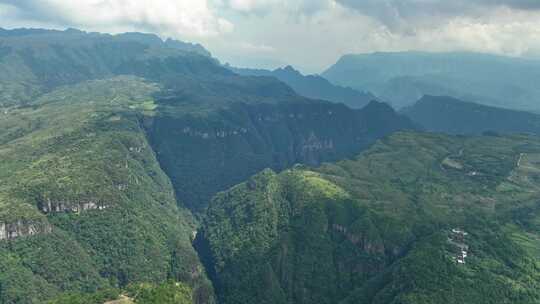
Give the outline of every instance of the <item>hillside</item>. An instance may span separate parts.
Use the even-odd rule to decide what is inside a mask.
[[[473,100],[481,104],[506,108],[533,111],[539,111],[540,90],[536,84],[540,81],[540,61],[525,59],[473,53],[435,53],[413,52],[400,52],[396,53],[379,53],[343,56],[339,61],[321,75],[335,84],[368,90],[397,108],[411,105],[424,95],[449,96],[463,100]]]
[[[35,29],[0,30],[0,68],[2,72],[0,76],[0,108],[28,102],[38,96],[62,85],[73,84],[83,81],[126,74],[127,70],[139,65],[166,61],[173,57],[178,61],[200,65],[197,71],[191,70],[192,74],[202,75],[202,69],[216,66],[214,60],[209,57],[209,53],[201,45],[195,45],[173,40],[162,41],[159,37],[150,34],[132,33],[113,35],[94,33],[88,33],[76,30],[59,31]],[[185,70],[189,65],[185,64]],[[220,70],[226,72],[225,68]]]
[[[531,113],[481,105],[469,102],[466,102],[449,97],[424,96],[415,104],[402,110],[401,113],[420,125],[427,130],[435,132],[440,132],[454,134],[481,134],[484,132],[491,131],[501,133],[519,133],[540,134],[540,115]]]
[[[99,80],[59,89],[44,95],[28,106],[11,109],[0,117],[0,277],[0,300],[4,303],[38,303],[64,291],[90,292],[110,286],[124,286],[131,282],[160,282],[170,278],[186,282],[195,288],[201,303],[212,303],[212,287],[206,279],[190,240],[195,224],[189,211],[178,207],[172,184],[161,168],[141,126],[141,116],[151,114],[151,95],[158,87],[131,76],[113,79]]]
[[[263,171],[245,182],[215,196],[195,242],[214,284],[220,303],[370,303],[375,304],[412,303],[538,303],[540,299],[540,236],[539,173],[540,141],[535,137],[520,136],[504,137],[455,137],[431,134],[400,133],[384,139],[354,159],[310,169],[300,166],[277,174],[270,170]]]
[[[40,30],[10,30],[1,35],[3,48],[9,50],[0,62],[10,68],[5,74],[4,111],[9,114],[11,107],[30,104],[34,98],[63,86],[93,79],[100,79],[122,75],[132,75],[157,84],[159,88],[152,93],[148,106],[155,108],[155,114],[142,118],[143,127],[162,167],[172,180],[179,202],[197,213],[203,211],[212,195],[242,181],[251,175],[267,167],[280,170],[297,162],[315,164],[352,155],[378,138],[396,130],[412,128],[412,123],[385,107],[371,107],[372,115],[366,115],[364,110],[352,111],[343,106],[301,97],[285,84],[272,77],[253,77],[234,74],[201,51],[193,52],[191,48],[171,47],[171,41],[164,42],[155,36],[135,33],[121,34],[115,36],[69,30],[63,32]],[[14,92],[25,92],[22,97]],[[381,122],[370,117],[381,117]],[[10,82],[17,84],[10,88]]]
[[[213,112],[206,115],[169,113],[167,109],[169,102],[159,99],[155,102],[159,105],[168,102],[163,108],[164,113],[146,119],[148,134],[162,167],[171,179],[181,202],[198,214],[204,211],[213,195],[243,181],[252,175],[266,168],[270,168],[279,171],[298,163],[317,165],[325,161],[333,161],[351,156],[366,148],[380,138],[399,130],[414,129],[413,124],[407,119],[398,115],[386,104],[373,102],[361,110],[351,110],[343,105],[305,100],[292,103],[264,104],[251,105],[243,103],[234,103],[230,107]]]
[[[315,75],[303,75],[292,67],[288,66],[284,68],[280,68],[272,71],[259,69],[235,68],[228,66],[227,67],[237,74],[248,76],[263,76],[274,77],[285,83],[295,90],[299,94],[306,97],[316,99],[327,100],[336,103],[342,103],[354,109],[359,109],[363,107],[373,100],[379,100],[374,95],[368,92],[356,90],[349,87],[344,87],[333,84],[321,76]]]
[[[158,284],[169,281],[185,284],[192,290],[193,300],[196,304],[215,303],[213,288],[191,242],[211,197],[267,167],[282,171],[296,163],[315,165],[348,157],[366,148],[378,139],[395,131],[414,128],[410,120],[397,114],[386,104],[373,102],[360,110],[353,110],[341,104],[309,99],[298,95],[287,85],[271,77],[249,77],[237,75],[222,67],[218,61],[177,42],[173,47],[153,36],[134,33],[114,36],[76,31],[14,30],[1,32],[0,37],[7,56],[0,58],[0,64],[7,68],[0,78],[2,101],[0,119],[0,303],[41,303],[50,299],[97,297],[106,289],[123,290],[133,284]]]

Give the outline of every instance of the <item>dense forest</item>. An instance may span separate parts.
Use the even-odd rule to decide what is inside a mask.
[[[540,300],[538,255],[540,248],[538,236],[539,212],[538,182],[540,142],[536,137],[519,136],[505,137],[455,137],[414,133],[399,133],[379,142],[356,158],[315,168],[300,166],[278,173],[267,170],[243,183],[217,195],[213,200],[196,243],[213,281],[220,303],[419,303],[536,303]]]
[[[60,302],[86,295],[100,300],[112,290],[123,292],[132,284],[158,284],[169,281],[186,284],[195,303],[215,303],[214,288],[191,243],[211,197],[267,167],[282,171],[296,163],[316,165],[354,155],[380,138],[397,130],[414,129],[415,125],[383,103],[374,102],[359,110],[352,110],[343,105],[302,97],[274,78],[239,76],[226,69],[197,46],[163,41],[154,36],[141,34],[103,35],[72,31],[15,30],[4,32],[0,38],[4,51],[0,63],[6,69],[0,82],[2,86],[0,122],[0,284],[0,303],[40,303],[58,297]]]
[[[540,303],[540,139],[538,114],[500,108],[503,102],[488,89],[504,79],[484,84],[486,74],[507,70],[507,77],[536,79],[536,72],[523,72],[529,61],[474,54],[381,53],[368,56],[346,56],[322,76],[305,76],[291,67],[275,70],[236,69],[222,64],[200,45],[138,33],[110,35],[73,30],[0,29],[0,296],[0,304],[252,304],[436,304]],[[535,110],[527,98],[536,96],[536,89],[528,83],[512,84],[521,93],[510,108]],[[480,82],[474,90],[453,78],[461,72]],[[397,64],[374,68],[383,57]],[[480,104],[456,100],[465,96]],[[472,72],[488,65],[485,74]],[[455,97],[424,95],[431,92]],[[385,100],[400,108],[399,113]],[[464,69],[471,60],[477,63]],[[400,75],[406,70],[415,75]]]

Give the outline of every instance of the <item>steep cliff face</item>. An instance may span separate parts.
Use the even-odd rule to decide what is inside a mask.
[[[5,73],[0,73],[0,180],[0,222],[5,223],[6,236],[25,234],[33,236],[13,238],[0,244],[0,302],[25,304],[43,302],[61,291],[84,292],[107,287],[123,287],[131,283],[164,281],[170,279],[186,283],[193,288],[193,296],[197,303],[214,303],[213,289],[191,243],[196,225],[190,209],[201,215],[212,195],[267,167],[282,170],[296,163],[315,164],[349,156],[391,132],[411,127],[409,120],[398,115],[385,105],[373,103],[364,110],[354,111],[344,106],[307,99],[298,95],[288,86],[274,78],[239,76],[224,68],[215,60],[176,43],[164,42],[153,36],[133,34],[114,36],[69,31],[63,32],[21,30],[0,33],[0,66]],[[45,218],[52,228],[41,234],[26,218]],[[378,123],[374,117],[384,117],[383,123]],[[15,282],[28,282],[25,286]]]
[[[72,212],[77,213],[90,210],[103,210],[108,208],[107,204],[97,201],[82,201],[78,202],[60,201],[52,201],[49,199],[45,202],[38,202],[38,209],[44,213],[63,213]]]
[[[359,205],[354,203],[349,193],[339,186],[325,179],[319,174],[298,168],[278,174],[267,170],[251,178],[246,182],[216,196],[213,200],[195,244],[209,272],[222,303],[250,303],[254,301],[261,303],[337,303],[354,288],[361,285],[396,260],[404,249],[403,245],[393,243],[383,239],[380,234],[382,226],[375,223],[375,215]]]
[[[315,101],[301,101],[292,103],[262,104],[251,104],[238,103],[224,109],[205,115],[158,115],[147,122],[148,133],[159,160],[166,173],[170,176],[180,200],[197,213],[203,211],[214,194],[242,181],[251,175],[265,168],[270,168],[280,171],[296,163],[314,165],[354,155],[380,138],[399,130],[415,128],[409,120],[396,114],[389,106],[375,102],[360,110],[352,110],[342,105]]]
[[[45,221],[36,221],[16,220],[18,221],[8,223],[4,222],[0,222],[0,240],[13,240],[17,238],[36,235],[41,234],[47,234],[51,232],[52,228],[50,224]]]
[[[40,303],[62,291],[88,292],[107,287],[123,287],[132,282],[161,282],[170,278],[192,286],[197,303],[213,303],[213,292],[191,243],[194,222],[189,211],[178,206],[172,185],[160,166],[141,125],[143,113],[155,87],[136,78],[124,77],[85,83],[75,86],[69,86],[45,95],[35,101],[34,107],[15,108],[1,119],[0,178],[0,245],[0,269],[7,274],[0,276],[0,303]],[[23,286],[12,282],[27,281]],[[21,119],[29,123],[21,126]]]

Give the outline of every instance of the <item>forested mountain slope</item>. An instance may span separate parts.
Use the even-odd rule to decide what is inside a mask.
[[[540,115],[527,112],[510,110],[501,108],[486,106],[470,102],[462,101],[451,97],[439,96],[425,96],[410,107],[405,108],[400,112],[412,120],[420,125],[427,130],[435,132],[441,132],[453,134],[481,134],[488,131],[503,133],[521,133],[540,134]]]
[[[170,177],[181,201],[197,213],[203,212],[211,198],[216,193],[245,180],[250,176],[266,168],[272,168],[279,171],[298,163],[317,165],[324,161],[330,161],[352,156],[359,151],[366,148],[376,140],[397,130],[414,129],[413,124],[407,119],[396,114],[388,105],[373,102],[361,110],[351,110],[343,105],[305,100],[292,103],[281,102],[273,105],[265,103],[252,105],[243,103],[233,103],[230,107],[203,115],[198,113],[170,113],[167,109],[168,105],[178,101],[158,100],[157,104],[166,104],[163,108],[165,113],[148,118],[147,123],[148,133],[164,170]]]
[[[288,86],[272,77],[252,77],[240,76],[223,67],[206,53],[182,43],[163,42],[157,36],[131,33],[114,36],[76,31],[10,30],[0,36],[6,54],[0,61],[7,66],[4,80],[0,79],[0,83],[4,88],[3,111],[9,112],[11,107],[31,103],[33,99],[62,85],[117,75],[133,75],[158,84],[159,88],[151,94],[158,114],[143,118],[143,124],[149,135],[151,144],[157,149],[158,160],[164,162],[163,167],[172,180],[180,201],[198,212],[204,209],[210,197],[217,192],[243,180],[266,167],[281,169],[296,162],[317,163],[322,160],[332,160],[354,154],[377,138],[398,129],[412,128],[412,124],[384,106],[375,106],[363,114],[328,102],[315,101],[299,96]],[[339,134],[340,139],[331,136]],[[369,117],[379,117],[380,121]],[[229,157],[234,154],[236,159]]]
[[[221,303],[401,303],[538,303],[540,299],[540,230],[539,177],[540,141],[535,137],[520,136],[502,137],[454,137],[442,135],[413,133],[400,133],[384,139],[356,158],[311,169],[299,166],[278,174],[267,170],[232,188],[215,196],[195,242],[212,279]]]
[[[1,303],[37,303],[65,291],[89,292],[110,286],[124,286],[130,282],[159,282],[170,278],[190,283],[195,288],[200,303],[212,302],[212,289],[192,247],[190,238],[195,226],[189,211],[177,205],[172,184],[161,168],[148,141],[141,123],[142,115],[152,115],[151,95],[158,87],[136,78],[123,77],[89,82],[56,90],[39,98],[31,104],[1,114],[0,127],[0,282],[1,289],[0,298]]]
[[[159,284],[167,280],[183,282],[193,289],[194,303],[214,303],[214,292],[191,242],[197,227],[197,217],[202,216],[211,196],[268,167],[281,170],[299,162],[313,165],[354,155],[378,139],[395,131],[414,128],[410,120],[395,113],[388,105],[373,102],[361,110],[352,110],[343,105],[308,99],[298,95],[285,84],[271,77],[246,77],[232,73],[196,46],[162,41],[153,36],[133,33],[113,36],[75,31],[13,30],[0,32],[2,54],[0,64],[5,68],[0,80],[0,247],[0,303],[39,303],[52,298],[62,299],[65,293],[83,294],[109,288],[125,288],[131,284],[146,283]]]
[[[51,90],[61,85],[72,84],[82,81],[124,74],[126,69],[133,68],[133,64],[140,64],[151,61],[157,62],[173,56],[182,58],[183,62],[197,62],[201,64],[206,61],[208,66],[213,61],[206,50],[199,45],[193,45],[171,40],[164,42],[155,35],[135,33],[112,35],[82,32],[77,30],[58,31],[34,29],[0,30],[0,70],[0,107],[6,107],[28,102],[43,93]]]

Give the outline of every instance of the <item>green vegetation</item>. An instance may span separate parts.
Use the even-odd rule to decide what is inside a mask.
[[[296,163],[317,165],[325,161],[332,161],[352,156],[359,151],[366,148],[376,140],[397,130],[412,129],[412,122],[398,115],[387,105],[376,102],[371,103],[362,110],[352,111],[344,106],[325,102],[301,101],[272,104],[233,104],[228,108],[204,114],[180,113],[171,113],[171,104],[164,100],[159,99],[160,113],[164,113],[153,118],[148,132],[152,145],[155,149],[162,167],[171,179],[180,200],[191,210],[198,214],[203,213],[213,195],[243,181],[252,175],[266,168],[278,171],[288,168]]]
[[[401,133],[385,138],[396,131],[415,128],[408,119],[396,114],[389,106],[375,101],[358,111],[341,105],[306,99],[279,81],[265,77],[245,77],[231,73],[197,46],[162,41],[153,36],[134,34],[111,36],[70,31],[60,32],[21,30],[24,34],[0,32],[0,117],[0,303],[142,303],[215,303],[214,287],[222,304],[263,303],[379,303],[539,303],[539,240],[540,140],[531,136],[453,137],[433,134]],[[309,169],[296,163],[312,166],[353,156],[380,139],[374,146],[356,158]],[[215,195],[259,172],[247,181]],[[197,219],[204,222],[199,234]],[[193,237],[200,256],[192,247]]]
[[[0,39],[1,51],[0,66],[4,72],[0,77],[0,87],[8,88],[13,81],[16,85],[13,90],[0,90],[0,117],[8,118],[7,132],[0,134],[0,143],[13,140],[25,132],[36,130],[34,137],[39,138],[42,132],[51,132],[48,114],[63,117],[63,111],[73,111],[71,120],[79,124],[92,118],[84,115],[103,115],[102,123],[121,123],[122,111],[135,114],[140,129],[144,130],[162,168],[170,178],[179,201],[198,215],[202,214],[213,195],[268,167],[281,170],[297,163],[318,164],[322,161],[332,161],[353,155],[379,138],[397,130],[413,128],[409,120],[399,116],[387,106],[372,104],[360,111],[353,111],[341,105],[309,100],[298,95],[285,84],[271,77],[247,77],[234,74],[198,48],[172,41],[162,42],[157,36],[134,33],[114,36],[76,31],[14,30],[4,31]],[[155,84],[129,88],[136,94],[141,90],[148,91],[135,101],[119,97],[114,88],[104,89],[85,85],[86,80],[109,78],[119,75],[133,75]],[[44,190],[50,187],[69,189],[77,199],[84,190],[75,187],[90,187],[83,181],[88,171],[79,170],[80,180],[53,180],[57,185],[42,185]],[[41,106],[47,103],[47,99],[70,103],[71,107],[57,106],[54,111],[42,112]],[[81,133],[96,134],[101,133],[90,125]],[[77,162],[64,162],[64,167],[83,166]],[[80,109],[75,105],[88,103],[94,105]],[[71,103],[64,99],[71,89]],[[63,128],[75,128],[67,124],[55,124]],[[27,118],[26,113],[36,113]],[[27,176],[32,179],[45,177]],[[102,168],[93,168],[98,173]]]
[[[266,170],[246,182],[217,195],[213,200],[196,243],[200,254],[209,271],[221,303],[369,303],[376,304],[403,303],[538,303],[540,299],[539,226],[540,212],[537,172],[540,167],[534,160],[540,153],[540,142],[537,138],[524,136],[500,137],[453,137],[433,134],[399,133],[381,141],[355,159],[326,164],[314,170],[299,166],[278,174]],[[464,230],[467,234],[461,237],[454,231]],[[461,258],[461,250],[466,250],[467,257]]]
[[[213,67],[213,72],[226,71],[217,66],[207,50],[199,45],[194,45],[173,40],[163,41],[155,35],[135,33],[112,35],[93,33],[87,33],[75,30],[58,31],[25,29],[16,29],[7,31],[3,30],[0,36],[0,70],[0,110],[31,102],[39,96],[63,85],[74,84],[89,80],[106,78],[116,75],[137,75],[148,74],[149,61],[162,62],[175,58],[177,65],[165,72],[171,73],[171,70],[185,74],[200,74],[204,68]],[[141,68],[134,70],[142,65],[147,71]]]
[[[180,282],[166,281],[166,282],[157,284],[143,283],[131,284],[123,291],[116,289],[108,289],[93,293],[67,293],[59,296],[54,299],[47,302],[47,304],[190,304],[194,303],[191,288]]]
[[[103,304],[109,301],[117,300],[120,296],[120,291],[115,289],[109,289],[90,294],[72,293],[67,293],[57,297],[54,299],[47,302],[47,304]]]
[[[39,98],[30,105],[13,109],[0,119],[0,222],[8,224],[19,223],[19,234],[11,240],[0,240],[0,263],[3,270],[0,276],[0,303],[37,303],[65,291],[84,293],[111,287],[122,287],[132,282],[161,282],[170,278],[188,283],[203,303],[212,302],[212,287],[206,278],[190,240],[195,225],[189,211],[178,207],[171,183],[161,168],[147,139],[141,121],[149,113],[153,93],[157,90],[157,86],[133,77],[121,77],[112,79],[94,81],[60,88]]]
[[[112,288],[124,289],[129,284],[143,282],[158,283],[170,280],[186,283],[193,290],[192,297],[196,303],[214,303],[213,288],[191,243],[197,224],[189,209],[201,215],[213,195],[267,167],[281,170],[297,162],[314,164],[351,155],[383,136],[397,130],[411,127],[409,120],[398,116],[387,106],[375,103],[360,111],[353,111],[342,105],[312,101],[295,94],[293,90],[275,79],[262,77],[245,77],[234,74],[196,47],[172,42],[164,42],[152,35],[132,34],[112,36],[71,31],[13,30],[0,33],[0,170],[0,303],[41,303],[56,296],[88,295]]]
[[[168,281],[157,285],[147,284],[142,284],[132,285],[128,287],[127,292],[128,296],[133,299],[133,302],[139,304],[193,304],[191,288],[179,282]]]

